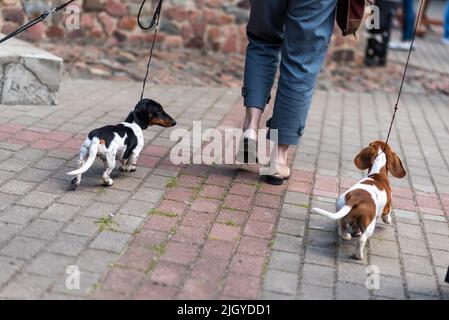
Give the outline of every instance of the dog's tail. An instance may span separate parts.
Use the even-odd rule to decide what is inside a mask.
[[[313,208],[312,207],[311,212],[319,214],[327,217],[334,220],[337,220],[342,218],[349,214],[349,213],[352,209],[352,206],[345,205],[345,206],[335,213],[332,213],[328,211],[321,209],[317,208]]]
[[[91,166],[93,165],[97,155],[98,151],[98,147],[100,143],[100,141],[98,138],[94,138],[89,149],[89,155],[87,160],[83,166],[77,170],[67,173],[67,175],[75,176],[76,175],[82,174],[88,171]]]

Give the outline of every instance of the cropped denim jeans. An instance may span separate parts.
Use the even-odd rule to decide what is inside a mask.
[[[317,77],[321,69],[328,47],[334,26],[335,12],[337,0],[251,0],[251,13],[247,28],[249,43],[246,54],[244,84],[242,90],[245,106],[258,108],[264,110],[269,101],[277,71],[280,69],[280,74],[272,118],[268,121],[267,125],[270,130],[278,129],[278,144],[296,145],[304,132]]]

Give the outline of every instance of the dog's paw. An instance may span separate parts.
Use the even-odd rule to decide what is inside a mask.
[[[340,235],[341,239],[345,241],[349,241],[353,238],[352,237],[350,233],[344,233]]]
[[[135,172],[136,170],[136,166],[131,166],[124,165],[120,166],[119,170],[122,172]]]
[[[382,215],[382,219],[384,223],[390,225],[392,223],[392,219],[390,214],[386,215]]]
[[[353,254],[353,258],[357,260],[363,260],[364,256],[363,258],[363,254],[361,254],[357,252]]]
[[[79,179],[75,178],[71,181],[70,188],[71,191],[76,191],[79,186],[78,180]]]
[[[114,182],[112,179],[108,179],[110,180],[104,180],[103,182],[104,186],[108,187],[113,186]]]

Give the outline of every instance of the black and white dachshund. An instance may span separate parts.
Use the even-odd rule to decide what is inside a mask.
[[[79,165],[79,169],[68,173],[67,175],[76,176],[71,183],[71,189],[76,190],[81,182],[82,174],[88,171],[93,164],[97,156],[103,160],[105,166],[105,170],[103,174],[103,181],[105,186],[112,186],[114,182],[111,178],[110,175],[116,165],[116,160],[121,161],[120,171],[127,172],[132,172],[136,171],[136,165],[140,154],[144,146],[143,130],[147,129],[149,126],[156,125],[164,127],[172,127],[176,125],[176,121],[165,112],[160,104],[153,100],[145,99],[138,103],[134,110],[129,115],[125,121],[115,126],[111,125],[96,129],[90,132],[83,144],[80,150]]]

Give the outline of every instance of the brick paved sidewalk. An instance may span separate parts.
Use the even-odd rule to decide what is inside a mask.
[[[300,146],[292,153],[294,171],[292,179],[287,186],[273,187],[260,182],[256,174],[230,166],[173,166],[168,159],[171,130],[153,128],[145,132],[147,146],[136,173],[126,174],[115,172],[115,185],[108,189],[101,187],[101,167],[99,163],[85,178],[81,188],[75,193],[66,191],[70,180],[64,173],[76,166],[77,151],[86,133],[94,127],[121,121],[135,103],[139,87],[134,83],[69,81],[64,84],[60,107],[40,108],[26,106],[2,107],[0,128],[0,298],[52,298],[65,299],[88,298],[178,299],[271,298],[279,299],[404,298],[449,298],[449,287],[443,283],[443,276],[449,261],[449,169],[447,160],[449,151],[448,98],[407,96],[396,125],[392,143],[410,173],[406,180],[392,180],[395,187],[395,217],[393,226],[379,224],[367,247],[367,259],[361,263],[351,259],[354,242],[342,243],[336,238],[336,223],[308,213],[311,204],[332,209],[337,195],[361,176],[352,163],[353,156],[370,141],[381,136],[388,124],[392,97],[384,95],[358,95],[317,92],[307,132]],[[240,127],[243,111],[238,90],[156,86],[150,92],[177,120],[180,128],[190,129],[193,120],[201,120],[203,127]],[[367,264],[376,264],[381,271],[380,290],[372,291],[365,290]],[[81,290],[68,290],[65,286],[67,265],[77,265],[81,272]],[[106,218],[114,213],[113,222]]]

